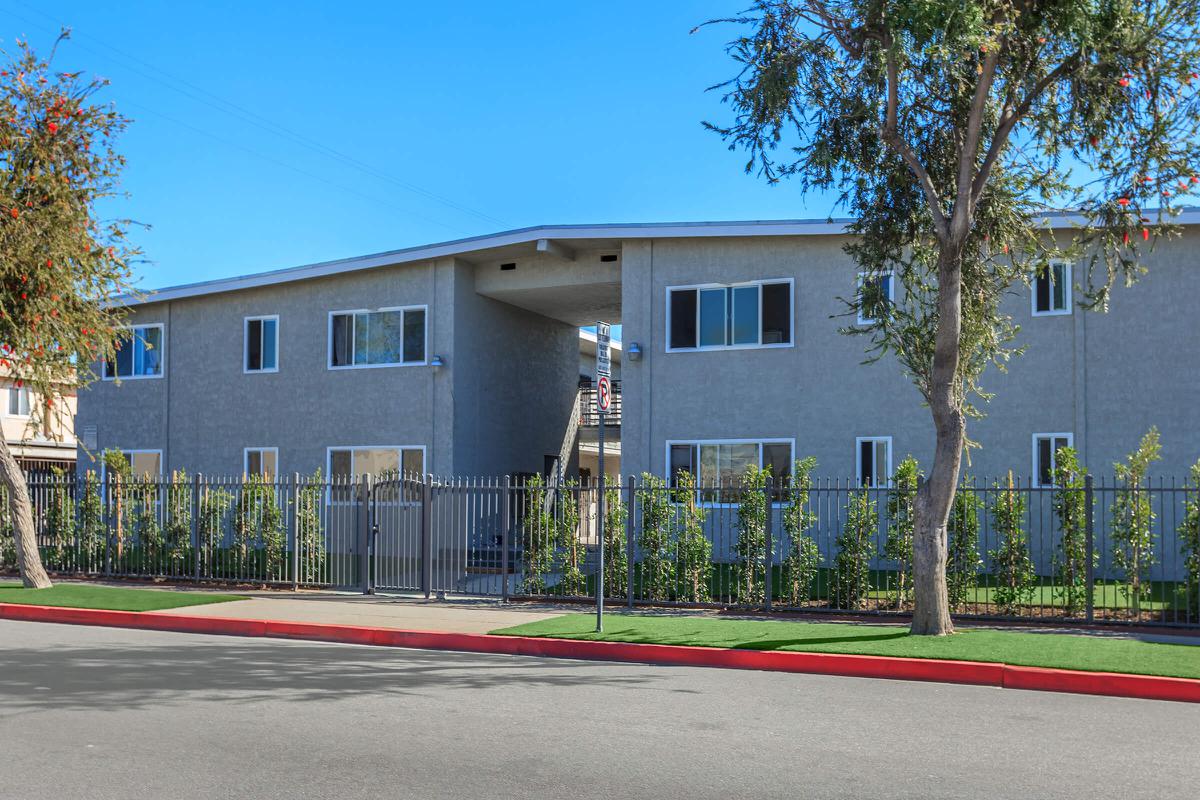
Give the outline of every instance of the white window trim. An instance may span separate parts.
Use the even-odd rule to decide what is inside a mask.
[[[3,416],[12,419],[21,419],[28,420],[32,416],[33,402],[33,397],[32,393],[27,386],[18,387],[14,384],[10,384],[5,387],[4,408]],[[30,411],[24,414],[9,412],[10,392],[14,390],[25,393],[26,399],[26,403]]]
[[[164,473],[163,452],[161,449],[131,449],[119,447],[109,447],[104,450],[116,450],[124,454],[134,455],[141,454],[157,454],[159,468],[158,477],[162,477]],[[99,455],[101,468],[100,470],[102,482],[105,479],[107,466],[102,453]]]
[[[875,318],[864,317],[862,313],[861,302],[862,289],[864,282],[864,278],[870,276],[885,277],[889,278],[888,285],[888,295],[887,299],[889,304],[895,303],[895,292],[896,284],[895,275],[893,270],[887,270],[879,273],[865,272],[858,272],[856,288],[856,296],[860,305],[857,311],[857,325],[871,325],[876,322]]]
[[[875,486],[869,488],[888,488],[892,486],[893,480],[893,436],[863,436],[855,439],[855,482],[861,489],[862,463],[862,444],[868,442],[877,443],[882,441],[887,443],[887,461],[885,473],[886,479],[886,486]]]
[[[782,277],[732,283],[710,283],[667,286],[665,292],[665,314],[666,320],[665,343],[665,353],[682,353],[716,351],[794,348],[797,336],[795,313],[795,282],[793,278]],[[700,303],[697,295],[697,347],[675,348],[671,346],[671,293],[677,291],[715,289],[735,289],[740,287],[757,286],[785,283],[789,286],[789,301],[790,341],[785,343],[761,344],[762,296],[761,287],[758,294],[759,343],[715,345],[699,346],[699,323]]]
[[[1031,464],[1032,468],[1031,477],[1031,488],[1054,488],[1054,483],[1042,484],[1040,480],[1040,473],[1038,467],[1038,441],[1044,439],[1066,438],[1068,447],[1074,447],[1073,432],[1039,432],[1032,435],[1031,444]],[[1057,450],[1051,446],[1051,473],[1056,468]]]
[[[429,327],[430,317],[427,305],[409,305],[405,306],[384,307],[371,309],[365,308],[330,311],[328,315],[327,332],[327,369],[333,371],[364,369],[386,368],[423,366],[428,365],[430,348],[429,337]],[[422,361],[402,362],[383,364],[354,364],[337,366],[333,365],[333,318],[339,315],[399,311],[404,311],[424,310],[424,357]],[[403,339],[400,347],[403,352]]]
[[[152,375],[132,375],[123,377],[118,375],[107,377],[107,367],[106,362],[102,361],[101,377],[104,382],[160,379],[165,376],[167,368],[166,357],[167,353],[165,327],[165,323],[135,323],[135,324],[120,326],[117,330],[124,330],[133,331],[139,328],[157,328],[161,331],[160,340],[161,344],[159,357],[160,367],[158,374]]]
[[[792,438],[768,438],[696,439],[672,439],[666,440],[664,448],[664,467],[665,479],[669,487],[671,479],[671,463],[670,458],[672,445],[684,445],[695,446],[699,457],[699,447],[705,445],[740,444],[759,444],[759,469],[763,467],[763,446],[773,444],[787,444],[790,448],[789,466],[794,466],[796,459],[796,440]],[[709,508],[736,508],[738,503],[726,503],[706,502],[702,501],[698,505]],[[693,477],[699,482],[700,478],[697,464],[697,474]],[[779,507],[783,503],[772,503],[773,507]],[[705,487],[698,487],[699,492]]]
[[[274,480],[279,480],[281,475],[279,463],[278,447],[247,447],[243,449],[243,475],[250,475],[248,460],[250,452],[270,452],[274,454],[275,458],[275,473]]]
[[[254,374],[277,373],[279,369],[280,335],[280,320],[279,315],[244,316],[243,327],[243,340],[242,365],[244,374]],[[247,361],[249,341],[249,322],[254,321],[268,321],[273,320],[276,326],[275,345],[275,367],[270,369],[251,369],[247,367]]]
[[[429,471],[427,447],[423,445],[388,445],[342,445],[330,446],[326,448],[326,502],[331,504],[338,503],[352,503],[356,500],[333,500],[333,493],[332,450],[396,450],[399,455],[399,466],[403,475],[403,450],[420,450],[422,455],[422,472],[428,475]],[[405,507],[417,505],[416,501],[407,501],[401,500],[395,504],[401,507]],[[352,472],[351,479],[357,480],[360,476]]]
[[[1065,282],[1064,295],[1064,308],[1059,310],[1037,311],[1037,290],[1036,286],[1037,276],[1035,271],[1031,285],[1030,303],[1032,317],[1039,317],[1071,315],[1073,311],[1072,289],[1073,285],[1073,266],[1071,261],[1051,261],[1050,267],[1061,264],[1064,268],[1064,278]]]

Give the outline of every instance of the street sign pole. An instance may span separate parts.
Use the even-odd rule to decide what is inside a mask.
[[[604,457],[604,438],[606,423],[606,413],[609,407],[611,393],[610,384],[610,327],[608,323],[597,322],[597,350],[596,354],[598,433],[598,463],[599,479],[598,518],[598,567],[596,583],[596,632],[603,632],[605,556],[605,501],[606,483]]]

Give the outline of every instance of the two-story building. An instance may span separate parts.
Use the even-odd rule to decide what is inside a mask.
[[[579,328],[599,320],[622,324],[620,470],[624,474],[690,469],[707,482],[740,473],[747,463],[772,464],[778,475],[796,458],[816,455],[819,475],[878,481],[906,454],[928,462],[934,439],[928,411],[895,360],[864,364],[864,338],[846,336],[843,298],[856,293],[860,275],[847,253],[844,221],[759,222],[546,226],[159,290],[131,306],[130,346],[80,398],[77,429],[88,449],[124,449],[144,471],[351,473],[397,468],[446,475],[496,475],[545,471],[558,460],[579,466],[581,354]],[[1151,425],[1161,430],[1164,456],[1155,473],[1180,477],[1200,455],[1200,371],[1191,368],[1200,339],[1199,211],[1188,211],[1183,237],[1161,242],[1148,257],[1149,273],[1133,287],[1115,289],[1109,314],[1082,312],[1071,300],[1080,277],[1068,263],[1014,291],[1005,303],[1029,349],[1004,372],[989,371],[984,386],[997,395],[968,432],[979,444],[967,469],[976,476],[1044,477],[1059,445],[1069,442],[1096,474],[1107,474]]]

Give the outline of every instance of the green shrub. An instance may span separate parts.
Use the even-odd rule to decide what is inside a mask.
[[[523,591],[530,594],[544,593],[547,588],[546,578],[553,568],[556,554],[556,529],[551,510],[547,508],[547,488],[543,477],[539,474],[528,478],[519,496],[524,504],[522,524],[523,538],[522,556],[524,576]]]
[[[896,582],[894,587],[896,608],[903,608],[911,599],[913,575],[913,541],[915,530],[915,501],[921,474],[916,459],[910,455],[900,462],[893,477],[892,486],[888,491],[886,506],[888,524],[883,556],[897,564]]]
[[[762,604],[765,598],[765,561],[767,552],[766,529],[768,509],[766,490],[767,481],[771,478],[770,467],[762,469],[752,464],[747,467],[742,479],[737,518],[738,535],[734,547],[735,561],[733,565],[733,592],[735,602],[750,604]]]
[[[996,484],[991,511],[998,542],[998,548],[988,552],[996,582],[994,590],[994,601],[1000,614],[1013,615],[1019,612],[1021,606],[1031,600],[1035,576],[1023,522],[1026,506],[1025,496],[1014,486],[1013,474],[1009,471],[1007,487]]]
[[[628,512],[619,487],[609,486],[605,489],[604,533],[605,551],[605,567],[604,571],[606,596],[617,598],[625,598],[627,589],[628,565],[626,539],[626,527]]]
[[[1074,448],[1065,447],[1058,450],[1055,457],[1053,507],[1060,533],[1060,541],[1055,556],[1054,573],[1057,585],[1055,595],[1062,602],[1064,614],[1071,616],[1078,615],[1086,608],[1088,588],[1087,581],[1087,550],[1086,535],[1087,513],[1086,480],[1087,470],[1080,465]]]
[[[1200,620],[1200,459],[1190,468],[1190,481],[1192,493],[1185,502],[1185,516],[1178,529],[1181,551],[1184,557],[1186,610],[1192,622]]]
[[[947,585],[950,609],[961,610],[974,597],[978,579],[978,573],[983,563],[978,551],[979,516],[983,505],[970,478],[964,476],[964,483],[956,493],[948,523]]]
[[[671,598],[676,582],[676,566],[672,528],[672,513],[671,500],[663,478],[643,472],[641,484],[636,493],[640,512],[639,553],[641,560],[640,576],[642,593],[647,600],[667,600]]]
[[[833,608],[856,609],[862,608],[869,597],[870,587],[870,561],[875,553],[874,537],[878,526],[878,510],[867,489],[850,492],[842,533],[834,541],[838,551],[835,557],[831,588],[831,604]]]
[[[245,477],[238,495],[234,519],[234,552],[239,576],[245,578],[269,579],[283,575],[283,559],[286,541],[286,530],[283,512],[275,484],[265,476],[256,474]]]
[[[299,567],[298,581],[307,584],[328,583],[325,573],[327,554],[321,511],[324,488],[324,481],[322,472],[319,468],[308,480],[302,481],[296,493],[296,538],[300,551],[298,559]]]
[[[90,469],[83,477],[79,514],[79,530],[81,566],[85,571],[97,571],[103,568],[107,531],[102,484],[99,475]]]
[[[783,527],[789,541],[789,547],[782,564],[781,577],[781,595],[787,604],[796,607],[805,603],[813,594],[813,583],[818,573],[820,558],[818,545],[806,532],[818,522],[818,515],[809,508],[809,498],[812,485],[812,474],[818,462],[814,456],[795,462],[792,475],[785,490],[783,517]]]
[[[586,552],[578,536],[580,521],[578,497],[579,485],[578,481],[571,480],[564,483],[561,489],[555,491],[555,504],[553,520],[555,545],[561,561],[561,576],[558,588],[560,593],[566,596],[579,597],[588,595],[586,577],[583,571],[583,564]]]
[[[1147,483],[1149,467],[1161,458],[1161,446],[1157,429],[1152,427],[1143,437],[1137,449],[1127,457],[1126,463],[1114,463],[1117,481],[1124,486],[1118,487],[1110,512],[1112,521],[1113,563],[1126,574],[1122,590],[1135,616],[1139,613],[1141,602],[1149,596],[1149,572],[1154,563],[1154,522],[1156,517]]]
[[[707,511],[699,502],[695,478],[686,471],[680,473],[676,479],[675,500],[678,518],[679,531],[676,546],[679,578],[678,599],[690,602],[706,602],[711,601],[712,545],[705,531]]]
[[[45,528],[49,544],[44,553],[48,569],[67,569],[67,553],[74,547],[76,523],[75,508],[68,476],[64,470],[56,467],[51,470],[51,481],[46,500]]]

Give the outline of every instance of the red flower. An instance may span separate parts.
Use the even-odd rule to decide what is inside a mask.
[[[1120,197],[1117,202],[1123,207],[1128,206],[1130,201],[1127,197]]]
[[[10,216],[15,219],[19,217],[19,209],[15,207],[10,209]]]
[[[47,258],[46,265],[48,267],[52,267],[53,265],[52,259]]]
[[[1130,83],[1128,79],[1123,77],[1119,81],[1119,85],[1122,87],[1127,87]]]
[[[47,127],[51,134],[55,134],[58,129],[58,125],[54,122],[50,122]]]
[[[1128,231],[1127,231],[1123,233],[1123,244],[1127,245],[1129,242],[1129,235]]]

